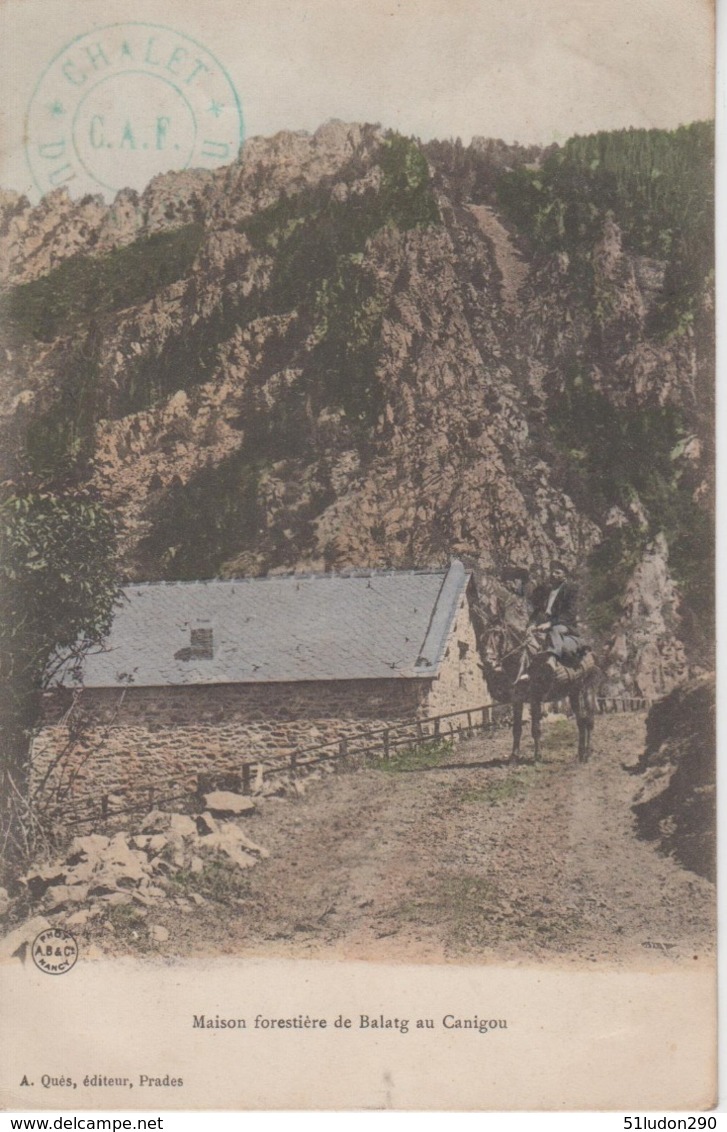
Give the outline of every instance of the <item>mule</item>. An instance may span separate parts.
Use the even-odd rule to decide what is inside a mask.
[[[596,707],[596,691],[600,673],[590,652],[578,668],[570,669],[559,663],[555,669],[549,664],[550,656],[546,653],[544,636],[530,626],[523,637],[506,625],[495,625],[485,629],[485,655],[492,658],[496,655],[498,660],[486,659],[481,665],[491,696],[498,702],[513,704],[513,743],[511,759],[517,762],[520,758],[524,703],[529,703],[535,762],[541,759],[541,733],[542,705],[568,699],[576,721],[578,732],[577,760],[584,763],[590,758]],[[528,681],[517,680],[524,669],[528,674]]]

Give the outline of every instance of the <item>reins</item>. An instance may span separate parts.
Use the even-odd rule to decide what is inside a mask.
[[[475,610],[482,620],[486,627],[485,628],[484,636],[488,642],[497,634],[505,635],[507,632],[511,637],[515,634],[513,629],[501,621],[497,626],[487,626],[487,619],[483,611],[480,606],[474,606]],[[499,659],[502,661],[520,652],[527,647],[527,632],[517,645],[501,655]]]

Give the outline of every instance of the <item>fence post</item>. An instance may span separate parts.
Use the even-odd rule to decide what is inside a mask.
[[[109,803],[109,799],[107,794],[103,794],[101,798],[101,814],[102,818],[108,818]]]
[[[290,756],[290,767],[292,772],[295,773],[297,769],[297,752],[293,751]]]
[[[390,758],[390,734],[388,729],[385,729],[383,733],[383,743],[384,759],[388,761]]]
[[[438,739],[440,736],[440,717],[437,716],[434,720],[434,737]]]
[[[249,763],[244,763],[242,767],[242,789],[243,795],[249,795],[251,792],[251,767]]]
[[[348,756],[348,746],[347,739],[344,737],[339,740],[339,757],[342,762],[345,762]]]
[[[419,743],[422,743],[423,739],[423,732],[421,720],[417,719],[416,724],[417,738]]]

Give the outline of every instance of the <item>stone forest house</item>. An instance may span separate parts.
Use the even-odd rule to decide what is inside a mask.
[[[153,790],[158,794],[195,788],[198,774],[239,772],[243,762],[265,760],[317,744],[400,723],[482,706],[491,702],[480,668],[472,611],[475,594],[473,578],[456,559],[447,569],[282,576],[241,580],[136,584],[127,587],[104,647],[86,656],[81,673],[70,669],[58,677],[58,687],[48,693],[46,724],[33,745],[33,773],[37,782],[75,727],[78,738],[62,761],[64,777],[72,774],[77,795],[110,794],[129,800]]]

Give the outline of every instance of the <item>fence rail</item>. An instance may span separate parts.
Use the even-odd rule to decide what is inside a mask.
[[[340,765],[358,757],[365,767],[368,757],[389,760],[396,749],[418,743],[468,736],[478,731],[491,730],[506,725],[511,721],[512,704],[492,704],[462,711],[442,714],[422,720],[406,721],[389,727],[375,729],[353,736],[343,736],[336,740],[296,750],[287,755],[271,756],[265,760],[253,759],[242,764],[242,790],[246,795],[252,792],[253,772],[257,782],[286,770],[294,774],[322,763],[332,761]],[[652,701],[642,697],[599,697],[595,703],[599,714],[648,710]],[[566,700],[554,705],[559,709],[571,711]]]
[[[359,734],[296,750],[295,756],[300,763],[313,758],[319,760],[334,756],[347,745],[349,754],[380,750],[384,757],[396,746],[445,738],[460,737],[464,734],[501,725],[511,710],[511,704],[493,704],[456,712],[445,713],[419,720],[402,721],[387,727],[367,730]]]
[[[44,808],[46,813],[57,820],[66,828],[86,824],[95,824],[120,816],[149,813],[153,809],[158,809],[189,801],[191,795],[189,791],[170,795],[157,795],[153,790],[149,790],[147,800],[128,804],[114,809],[110,804],[110,796],[104,793],[70,797],[52,802]]]
[[[366,767],[368,759],[389,761],[397,750],[417,744],[469,737],[481,731],[491,731],[511,724],[512,704],[490,704],[471,709],[441,714],[424,719],[406,721],[294,750],[288,754],[272,755],[241,761],[240,772],[217,776],[208,772],[198,775],[197,796],[206,793],[212,788],[203,781],[218,778],[235,779],[236,788],[248,795],[264,780],[286,773],[294,777],[325,763],[342,769],[356,760]],[[191,801],[192,792],[164,795],[149,786],[145,800],[115,808],[110,805],[110,795],[101,793],[70,797],[48,807],[60,815],[65,826],[103,822],[115,817],[148,812],[152,809]],[[654,701],[641,697],[599,697],[596,702],[599,714],[648,710]],[[567,701],[562,701],[556,708],[568,709]]]
[[[365,767],[368,757],[389,760],[398,748],[409,747],[415,744],[468,736],[478,731],[493,729],[508,722],[512,708],[506,704],[492,704],[457,712],[445,713],[424,719],[400,722],[387,727],[372,729],[356,735],[342,736],[338,739],[296,750],[287,755],[272,756],[265,760],[249,760],[242,766],[243,792],[250,793],[253,770],[258,780],[286,770],[294,773],[325,763],[344,765],[354,759],[360,759]]]
[[[597,700],[597,706],[600,714],[605,714],[621,712],[640,711],[645,711],[649,710],[655,701],[645,697],[599,697]]]

